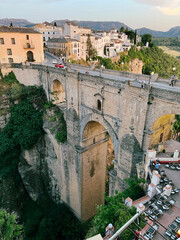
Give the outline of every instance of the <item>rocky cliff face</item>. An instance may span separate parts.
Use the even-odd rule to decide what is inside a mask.
[[[60,187],[62,183],[61,178],[61,146],[55,138],[55,135],[60,123],[55,115],[54,110],[57,110],[57,107],[45,111],[47,112],[44,116],[44,123],[43,127],[44,131],[44,135],[40,138],[38,142],[32,149],[22,152],[21,159],[19,166],[19,172],[23,181],[25,187],[31,198],[35,201],[42,201],[46,194],[54,201],[59,204],[60,200]]]
[[[7,95],[4,94],[0,96],[0,127],[1,129],[5,127],[6,123],[7,123],[10,116],[10,112],[9,114],[11,104],[8,95]]]
[[[61,175],[61,145],[56,141],[55,136],[56,132],[60,124],[57,117],[54,116],[54,108],[50,109],[52,110],[47,110],[44,119],[44,133],[41,137],[37,143],[32,149],[23,151],[21,154],[18,169],[19,175],[15,177],[15,176],[0,179],[0,203],[2,207],[15,211],[20,212],[23,204],[25,200],[25,196],[29,195],[33,201],[42,202],[47,196],[57,203],[61,202],[60,201],[60,197]],[[9,94],[2,94],[0,97],[0,129],[4,128],[9,120],[11,103]]]
[[[129,71],[136,74],[142,74],[143,61],[142,63],[142,61],[138,59],[133,59],[135,60],[130,61],[129,65],[128,68],[129,66]]]

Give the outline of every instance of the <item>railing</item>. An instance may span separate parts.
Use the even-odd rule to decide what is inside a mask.
[[[35,46],[31,44],[27,44],[22,47],[25,49],[34,49],[35,47]]]

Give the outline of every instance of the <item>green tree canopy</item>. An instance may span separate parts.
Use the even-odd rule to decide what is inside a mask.
[[[142,36],[142,40],[141,40],[144,45],[145,46],[147,42],[149,42],[149,46],[151,46],[152,42],[152,35],[148,33],[143,35]]]
[[[120,30],[120,32],[124,32],[125,31],[124,27],[121,27]]]
[[[22,240],[23,238],[23,226],[18,224],[17,221],[17,215],[13,213],[9,213],[5,210],[4,209],[0,209],[0,239],[3,240]]]
[[[90,34],[88,34],[87,43],[87,57],[88,59],[93,58],[93,48],[90,37]]]
[[[128,37],[131,41],[134,41],[135,37],[135,32],[131,30],[127,30],[127,28],[124,32]]]

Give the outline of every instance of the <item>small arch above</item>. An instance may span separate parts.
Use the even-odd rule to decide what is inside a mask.
[[[52,99],[54,104],[58,104],[61,103],[66,102],[65,95],[65,90],[62,84],[59,80],[54,80],[52,84]]]

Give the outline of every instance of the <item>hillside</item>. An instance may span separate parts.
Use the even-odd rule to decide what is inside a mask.
[[[4,19],[0,19],[0,25],[2,25],[9,26],[12,21],[13,25],[14,26],[25,27],[29,26],[28,27],[35,25],[35,24],[28,21],[24,19],[20,19],[8,18],[2,18]]]
[[[143,62],[143,64],[142,73],[145,74],[149,75],[153,72],[159,75],[160,77],[165,78],[170,78],[170,76],[175,73],[173,73],[173,67],[176,67],[176,73],[179,78],[180,78],[180,61],[173,57],[168,54],[164,53],[164,51],[156,46],[146,48],[139,51],[134,48],[136,47],[132,47],[128,53],[128,55],[122,53],[119,60],[113,63],[111,59],[99,58],[100,60],[100,65],[103,65],[108,69],[123,71],[131,71],[131,67],[130,63],[135,59],[138,59]]]
[[[180,26],[176,26],[165,32],[161,31],[157,31],[146,28],[143,28],[137,29],[137,33],[140,35],[147,34],[145,33],[149,33],[154,37],[179,37],[180,35]]]

